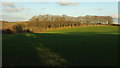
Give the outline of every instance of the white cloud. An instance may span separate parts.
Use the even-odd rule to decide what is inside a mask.
[[[114,18],[118,18],[118,14],[112,14],[111,16]]]
[[[20,5],[19,9],[14,3],[10,2],[0,2],[0,4],[4,7],[3,10],[7,12],[19,12],[25,10],[30,10],[30,8],[24,8],[24,5]],[[21,7],[22,7],[22,8],[21,9]]]
[[[5,8],[4,10],[7,12],[17,12],[25,10],[24,8]]]
[[[103,11],[105,9],[101,8],[96,8],[98,9],[94,9],[92,10],[99,11]]]
[[[95,10],[101,11],[105,9],[102,8],[98,8]]]
[[[62,0],[58,2],[55,3],[65,6],[70,5],[78,5],[79,3],[74,2],[70,2]]]
[[[26,10],[28,10],[29,12],[30,8],[5,8],[3,9],[7,12],[20,12]]]
[[[14,8],[16,6],[11,2],[2,2],[2,6],[4,6]]]
[[[0,20],[11,21],[27,21],[27,19],[23,17],[19,17],[11,15],[0,15]]]

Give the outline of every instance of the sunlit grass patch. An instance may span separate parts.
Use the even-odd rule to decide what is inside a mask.
[[[112,34],[110,33],[114,34],[118,34],[118,30],[120,30],[118,28],[120,27],[112,26],[93,26],[95,27],[89,26],[91,27],[83,27],[73,28],[69,28],[57,30],[58,29],[54,30],[49,30],[45,32],[48,33],[57,33],[66,34],[72,32],[72,33],[75,32],[89,32],[100,33],[105,34],[103,33],[108,34]]]

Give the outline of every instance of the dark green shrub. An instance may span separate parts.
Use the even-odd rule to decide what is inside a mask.
[[[20,24],[18,23],[12,26],[12,30],[18,33],[20,33],[24,31],[25,29],[25,25],[24,24]]]

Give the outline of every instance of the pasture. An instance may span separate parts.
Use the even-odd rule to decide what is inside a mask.
[[[72,66],[117,66],[118,64],[118,35],[119,35],[117,26],[94,26],[90,27],[86,27],[70,28],[54,30],[49,30],[44,33],[40,33],[16,34],[4,34],[2,35],[3,53],[3,66],[69,66],[67,65]]]

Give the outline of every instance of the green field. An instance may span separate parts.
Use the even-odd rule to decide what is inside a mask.
[[[98,26],[94,27],[87,27],[69,28],[57,30],[51,30],[47,31],[44,33],[40,33],[22,34],[3,34],[2,38],[3,50],[3,65],[8,66],[37,66],[41,65],[50,66],[59,66],[64,65],[64,66],[68,65],[73,66],[117,66],[118,64],[118,27],[116,26]]]

